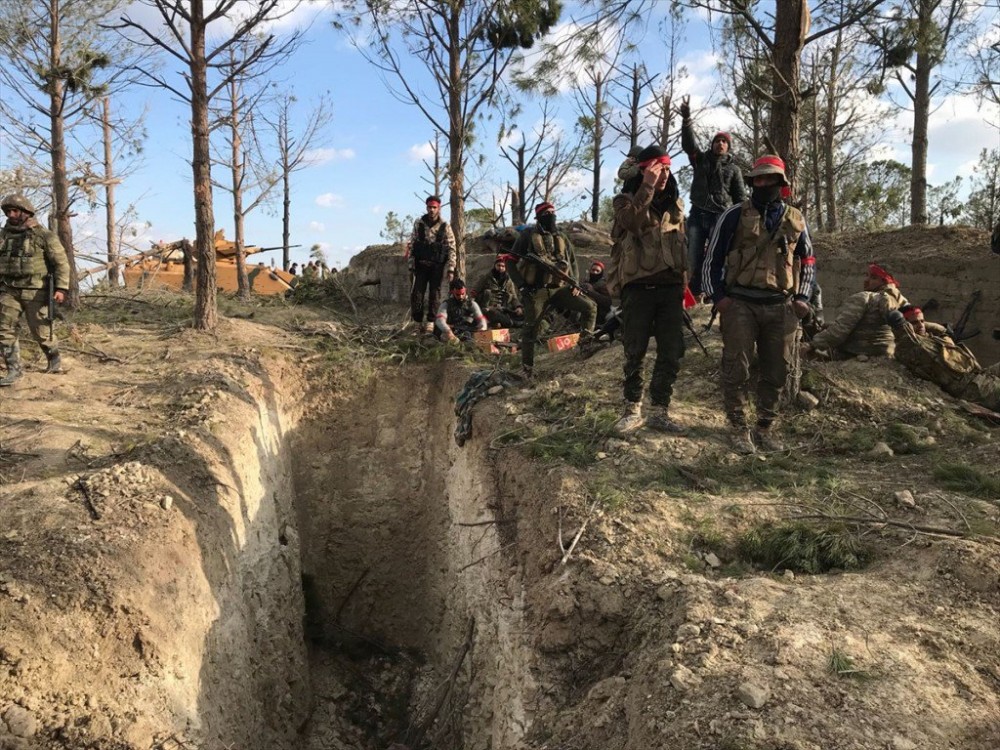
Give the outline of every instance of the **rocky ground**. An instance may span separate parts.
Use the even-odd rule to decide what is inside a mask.
[[[453,439],[453,398],[471,372],[518,363],[421,341],[400,332],[404,311],[339,297],[327,304],[227,303],[216,335],[189,331],[190,299],[132,294],[92,299],[57,332],[65,341],[67,373],[46,377],[37,358],[22,381],[2,394],[0,437],[0,749],[418,748],[814,750],[988,750],[1000,746],[1000,467],[996,426],[889,360],[808,364],[802,383],[814,400],[790,409],[779,428],[787,450],[746,457],[731,452],[720,407],[717,330],[703,333],[708,357],[690,340],[672,410],[687,434],[667,437],[645,430],[625,441],[609,432],[620,405],[621,346],[613,345],[584,360],[573,352],[543,355],[534,384],[510,383],[474,407],[472,439],[460,448]]]

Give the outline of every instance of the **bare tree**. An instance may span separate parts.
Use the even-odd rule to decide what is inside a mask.
[[[298,99],[291,91],[279,97],[272,113],[264,113],[262,117],[272,131],[277,145],[278,165],[282,187],[282,243],[283,249],[282,268],[287,271],[290,264],[290,235],[291,179],[295,173],[315,163],[313,150],[318,140],[323,137],[333,117],[332,106],[328,96],[324,95],[318,99],[306,117],[301,120],[293,115]]]
[[[947,89],[947,83],[939,71],[956,41],[966,31],[969,8],[969,0],[903,0],[886,16],[880,17],[871,32],[872,39],[884,56],[885,64],[909,101],[913,112],[913,132],[911,144],[911,164],[912,172],[910,218],[912,224],[928,223],[927,182],[928,126],[935,96]]]
[[[75,308],[79,299],[79,287],[75,263],[72,225],[73,179],[80,179],[68,151],[67,136],[83,119],[90,103],[125,84],[125,70],[120,64],[131,51],[101,25],[119,6],[114,0],[7,0],[0,21],[0,55],[5,59],[0,68],[0,130],[8,134],[19,149],[18,157],[30,163],[33,154],[47,154],[52,222],[69,259],[71,273],[68,305]]]
[[[272,33],[260,33],[264,26],[293,12],[299,3],[279,0],[260,0],[250,5],[234,0],[148,0],[138,0],[156,11],[163,25],[159,27],[147,26],[128,15],[122,16],[119,28],[123,33],[133,35],[138,43],[162,50],[174,61],[181,63],[183,84],[172,84],[162,73],[145,66],[140,70],[152,85],[163,87],[190,105],[192,130],[192,165],[195,229],[195,251],[198,262],[194,326],[199,329],[214,330],[218,322],[210,143],[209,107],[213,98],[227,87],[232,79],[270,59],[280,59],[298,37],[294,34],[279,42]],[[250,40],[244,55],[235,66],[227,63],[229,51],[237,47],[245,40]],[[225,22],[231,24],[227,32],[209,44],[208,31],[222,27]]]
[[[338,27],[366,28],[369,45],[358,44],[360,52],[396,85],[394,92],[401,101],[416,106],[438,132],[447,134],[451,224],[459,248],[459,274],[465,270],[464,221],[466,149],[474,137],[474,123],[486,107],[493,105],[501,94],[502,79],[516,48],[530,46],[536,38],[546,33],[558,18],[560,3],[554,0],[391,0],[343,0],[338,3]],[[424,91],[412,67],[405,66],[404,59],[418,61],[430,76],[432,91]]]

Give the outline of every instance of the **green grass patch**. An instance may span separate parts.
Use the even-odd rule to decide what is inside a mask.
[[[771,570],[782,568],[813,574],[826,572],[833,569],[849,570],[864,567],[871,558],[871,552],[856,535],[844,527],[834,526],[819,527],[801,522],[762,523],[746,531],[738,540],[737,553],[743,560]]]
[[[964,464],[938,465],[933,472],[933,476],[947,489],[1000,503],[1000,478],[988,474],[974,467]]]
[[[885,440],[897,455],[918,454],[932,450],[936,447],[934,439],[926,428],[897,422],[889,424],[885,430]]]
[[[579,468],[587,466],[595,462],[597,453],[606,438],[611,435],[613,425],[617,419],[617,413],[606,409],[586,410],[577,417],[571,418],[567,424],[551,428],[533,428],[532,435],[522,441],[529,456],[543,462],[553,462],[560,461]]]
[[[858,668],[853,658],[840,649],[834,648],[831,651],[828,661],[828,670],[833,674],[842,678],[864,681],[874,678],[871,672]]]

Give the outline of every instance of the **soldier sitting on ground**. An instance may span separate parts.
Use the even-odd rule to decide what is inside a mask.
[[[483,331],[487,329],[487,320],[478,304],[468,296],[466,286],[462,279],[454,278],[449,284],[449,297],[440,304],[436,317],[434,334],[438,339],[451,343],[471,340],[474,331]]]
[[[918,335],[929,335],[942,339],[947,343],[951,345],[955,344],[951,330],[948,326],[925,320],[922,309],[912,304],[907,303],[899,308],[905,319],[913,328]]]
[[[519,299],[516,287],[507,270],[508,256],[502,253],[496,257],[493,267],[477,284],[473,296],[476,302],[484,312],[491,328],[505,328],[520,327],[524,321],[524,311]]]
[[[894,345],[893,333],[885,322],[887,314],[905,304],[906,300],[900,292],[898,282],[878,263],[870,263],[863,282],[863,290],[847,298],[834,322],[814,336],[811,343],[802,347],[803,353],[812,350],[836,359],[847,359],[862,355],[873,357],[883,357],[892,356]]]
[[[605,271],[605,264],[598,260],[591,262],[586,281],[581,282],[581,286],[586,294],[598,305],[597,320],[598,324],[605,322],[612,307],[612,300]]]
[[[918,326],[907,320],[903,312],[897,310],[889,313],[887,319],[895,337],[895,359],[900,362],[916,376],[935,383],[952,396],[979,404],[993,411],[1000,411],[1000,365],[995,365],[987,369],[982,368],[975,357],[965,345],[955,343],[946,335],[934,335],[928,332],[918,333]]]

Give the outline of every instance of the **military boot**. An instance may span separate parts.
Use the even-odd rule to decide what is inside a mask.
[[[668,411],[668,407],[663,405],[653,405],[650,411],[650,414],[646,421],[647,428],[667,433],[680,434],[686,431],[682,426],[670,418]]]
[[[741,455],[750,455],[756,452],[752,434],[749,428],[744,425],[734,425],[731,440],[731,444],[734,451]]]
[[[7,371],[4,377],[0,378],[0,387],[11,385],[23,375],[23,370],[20,359],[19,353],[19,349],[16,344],[8,346],[0,345],[0,353],[3,357],[7,367]]]
[[[621,435],[626,435],[634,432],[640,429],[644,423],[641,413],[642,402],[637,402],[625,401],[622,415],[618,421],[613,426],[614,431]]]
[[[785,446],[775,432],[772,424],[767,422],[759,422],[753,436],[755,444],[764,452],[780,452],[785,450]]]
[[[45,372],[50,374],[54,373],[58,373],[62,371],[61,364],[61,359],[59,351],[56,349],[51,349],[45,352],[45,355],[47,359],[47,366]]]

